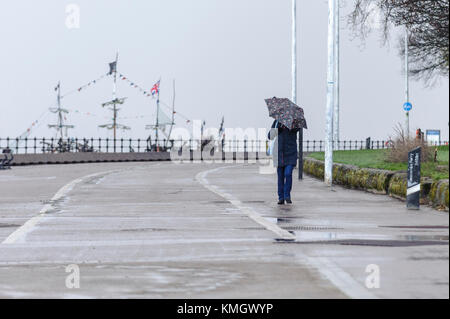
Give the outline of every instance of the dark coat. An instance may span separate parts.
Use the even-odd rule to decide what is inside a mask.
[[[274,156],[274,165],[277,167],[284,167],[288,165],[292,165],[295,167],[297,164],[298,156],[298,152],[297,137],[298,129],[290,130],[279,123],[275,128],[277,121],[274,122],[269,133],[269,139],[272,140],[277,138],[273,151],[275,155],[278,154],[278,156]]]

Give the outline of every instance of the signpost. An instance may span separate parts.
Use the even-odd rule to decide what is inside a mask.
[[[441,139],[441,131],[439,130],[426,130],[426,140],[429,145],[438,146],[440,145]]]
[[[421,189],[420,180],[421,156],[421,148],[419,147],[409,152],[408,157],[407,187],[407,208],[411,210],[420,210],[420,193]]]
[[[403,106],[403,107],[406,112],[410,112],[412,109],[412,104],[410,102],[406,102]]]
[[[409,33],[407,29],[406,28],[405,37],[405,100],[404,109],[406,113],[406,136],[409,140],[410,134],[410,111],[412,108],[412,104],[408,101],[410,101],[409,82],[409,47],[408,43],[409,39]]]

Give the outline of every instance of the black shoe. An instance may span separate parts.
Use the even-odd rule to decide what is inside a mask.
[[[286,199],[286,203],[288,204],[292,204],[292,203],[291,199]]]
[[[284,205],[285,204],[284,200],[279,200],[278,203],[278,205]]]

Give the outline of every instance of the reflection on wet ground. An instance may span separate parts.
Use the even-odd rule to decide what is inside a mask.
[[[286,242],[304,244],[326,244],[349,245],[374,246],[399,247],[433,245],[449,245],[449,234],[441,235],[426,235],[422,234],[418,235],[392,234],[394,235],[361,233],[335,232],[323,231],[327,228],[320,230],[320,226],[316,227],[312,226],[297,226],[295,227],[282,227],[296,236],[296,239],[287,241],[276,239],[276,242]]]
[[[293,233],[295,233],[296,237],[296,241],[302,242],[336,240],[345,240],[349,239],[360,240],[399,240],[411,242],[420,241],[446,241],[448,245],[449,235],[395,235],[375,234],[353,233],[322,232],[316,231],[305,231],[301,232],[297,231]]]
[[[340,225],[333,225],[328,222],[295,216],[286,216],[284,215],[280,217],[271,215],[263,217],[270,222],[276,224],[281,228],[288,231],[296,236],[296,240],[284,240],[276,239],[276,242],[283,242],[303,244],[325,244],[348,245],[376,246],[393,247],[399,247],[431,245],[449,245],[449,234],[436,234],[436,231],[444,231],[449,229],[449,226],[433,225],[385,225],[381,226],[377,225],[366,225],[366,229],[371,229],[372,233],[354,232],[354,225],[350,223],[344,226]],[[399,234],[383,234],[373,233],[378,229],[390,229],[403,232]],[[258,230],[262,227],[254,227],[247,230]],[[416,232],[416,234],[404,234],[407,232]],[[316,225],[310,223],[314,221]],[[305,221],[308,220],[308,225]],[[351,233],[349,228],[352,228]]]
[[[386,247],[401,247],[424,246],[438,246],[449,245],[448,241],[434,241],[436,240],[428,241],[416,241],[394,240],[369,240],[355,239],[333,240],[327,240],[319,241],[321,240],[311,241],[285,240],[280,239],[276,239],[275,242],[278,243],[308,244],[323,245],[336,245],[359,246]]]

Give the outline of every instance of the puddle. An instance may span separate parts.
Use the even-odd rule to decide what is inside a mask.
[[[293,206],[291,205],[284,205],[282,206],[278,206],[278,210],[281,212],[291,212],[293,210]]]
[[[158,228],[139,228],[135,229],[122,229],[119,231],[128,232],[164,232],[173,230],[174,229]]]
[[[343,229],[343,228],[328,224],[318,225],[310,225],[300,224],[299,225],[298,220],[302,219],[302,217],[270,217],[263,216],[263,218],[270,222],[274,224],[276,224],[282,228],[287,228],[290,226],[283,226],[286,224],[295,224],[297,225],[291,227],[291,228],[295,228],[298,230],[336,230]]]
[[[249,201],[243,201],[244,204],[262,204],[266,203],[265,201],[257,200],[251,200]]]
[[[413,241],[428,240],[445,241],[449,241],[449,236],[447,235],[400,235],[395,237],[398,238],[402,240]]]
[[[423,225],[419,226],[378,226],[381,228],[386,228],[403,229],[449,229],[449,226],[436,226]]]
[[[412,257],[408,258],[409,260],[418,261],[425,261],[423,260],[430,261],[448,261],[449,259],[450,258],[445,256],[439,257],[430,257],[424,256],[426,257]]]
[[[283,219],[296,220],[300,220],[306,218],[302,216],[291,216],[275,215],[277,216],[269,215],[265,215],[261,217],[263,217],[267,219],[275,220],[279,218]]]
[[[14,224],[0,223],[0,228],[7,228],[20,227],[21,225]]]
[[[417,241],[449,241],[449,235],[394,235],[396,236],[373,234],[344,233],[328,232],[296,232],[297,241],[316,241],[339,240],[355,239],[360,240],[399,240],[412,242]]]
[[[293,243],[302,244],[331,244],[348,245],[371,246],[401,247],[430,245],[449,245],[449,235],[398,235],[394,236],[373,234],[341,233],[333,232],[292,232],[297,236]],[[276,242],[283,242],[285,241],[276,240]]]
[[[274,224],[291,224],[295,222],[296,218],[278,217],[264,217],[263,215],[263,218],[270,222]]]
[[[213,201],[205,202],[208,204],[230,204],[230,202],[225,200],[216,200],[218,201]]]
[[[107,278],[113,285],[115,290],[122,294],[139,295],[152,295],[166,293],[180,293],[213,291],[222,287],[231,286],[235,282],[244,279],[243,274],[222,267],[210,268],[212,267],[204,268],[200,267],[196,268],[185,267],[155,266],[140,265],[100,265],[95,268],[101,270],[103,278]],[[130,282],[134,284],[142,290],[133,289],[129,289]],[[95,272],[84,276],[94,276]]]
[[[348,246],[359,246],[382,247],[404,247],[427,246],[444,246],[442,245],[448,246],[448,242],[440,241],[413,241],[391,240],[368,240],[352,239],[347,240],[339,240],[323,242],[294,242],[300,244],[330,244]]]

